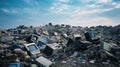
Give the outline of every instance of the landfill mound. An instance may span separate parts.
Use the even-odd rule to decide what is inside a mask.
[[[27,27],[23,25],[21,25],[16,28],[7,29],[3,30],[0,30],[0,67],[120,67],[120,25],[112,27],[103,26],[89,27],[73,26],[61,24],[62,25],[56,24],[58,25],[53,25],[50,23],[44,26],[34,27],[33,26]]]

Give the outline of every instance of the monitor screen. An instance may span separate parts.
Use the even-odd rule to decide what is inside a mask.
[[[30,51],[34,51],[38,49],[35,45],[34,43],[33,45],[29,45],[28,48]]]
[[[14,36],[16,34],[17,36],[18,32],[17,31],[13,31]]]
[[[45,45],[43,42],[39,41],[38,42],[37,46],[41,46]]]
[[[14,31],[14,34],[17,34],[17,31]]]
[[[10,63],[8,67],[20,67],[20,64],[18,63]]]
[[[94,38],[95,37],[94,33],[90,32],[89,34],[90,38]]]
[[[37,34],[37,30],[35,28],[33,31],[34,34]]]
[[[18,35],[18,31],[16,30],[15,29],[12,33],[13,36],[17,36]]]
[[[47,43],[49,39],[47,36],[40,36],[42,37],[38,40],[45,43]]]

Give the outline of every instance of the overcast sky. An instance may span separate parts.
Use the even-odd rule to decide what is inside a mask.
[[[0,28],[10,28],[15,27],[19,25],[23,25],[30,26],[30,25],[37,26],[44,25],[50,23],[50,22],[54,24],[66,24],[78,26],[89,26],[106,25],[116,25],[120,24],[120,0],[0,0]]]

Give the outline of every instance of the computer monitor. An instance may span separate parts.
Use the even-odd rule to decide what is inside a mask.
[[[30,52],[30,54],[36,56],[34,55],[40,54],[40,50],[36,44],[34,43],[28,43],[30,44],[25,44],[25,46],[28,52]]]
[[[92,32],[88,32],[84,34],[86,35],[85,36],[86,40],[91,41],[93,40],[91,39],[95,37],[93,33]]]
[[[18,30],[13,30],[12,33],[13,36],[17,36],[18,34]]]
[[[11,63],[7,66],[10,67],[20,67],[20,63]]]
[[[89,34],[90,38],[94,38],[95,36],[95,34],[93,32],[89,32]]]
[[[57,55],[58,51],[62,49],[62,48],[59,44],[55,43],[51,43],[53,44],[47,44],[47,46],[45,48],[44,53],[48,56],[53,55]]]
[[[29,51],[34,51],[38,49],[35,45],[29,45],[28,47]]]
[[[49,39],[48,36],[44,35],[40,35],[42,36],[37,40],[42,42],[46,44],[47,44]]]
[[[46,44],[40,41],[38,41],[37,46],[41,46],[41,47]]]
[[[33,31],[33,34],[37,34],[38,32],[35,28]]]

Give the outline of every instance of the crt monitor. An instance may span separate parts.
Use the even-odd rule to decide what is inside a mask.
[[[96,37],[94,36],[96,35],[92,32],[89,32],[89,36],[92,38]]]
[[[13,36],[17,36],[18,35],[18,31],[17,30],[13,30],[12,34]]]
[[[86,40],[91,41],[93,37],[94,38],[95,37],[94,33],[90,32],[86,32],[88,33],[85,33],[85,36]]]
[[[27,46],[29,50],[30,51],[34,51],[38,49],[35,45],[34,43],[33,45],[31,45]]]
[[[43,35],[37,40],[40,41],[46,44],[46,42],[47,44],[49,40],[48,36],[44,35]]]
[[[34,43],[28,43],[30,44],[25,44],[25,48],[28,49],[26,50],[30,52],[30,54],[35,55],[40,53],[40,51],[36,44]]]
[[[46,44],[40,41],[39,40],[37,46],[42,46]]]
[[[33,31],[33,34],[37,34],[37,30],[35,28]]]

